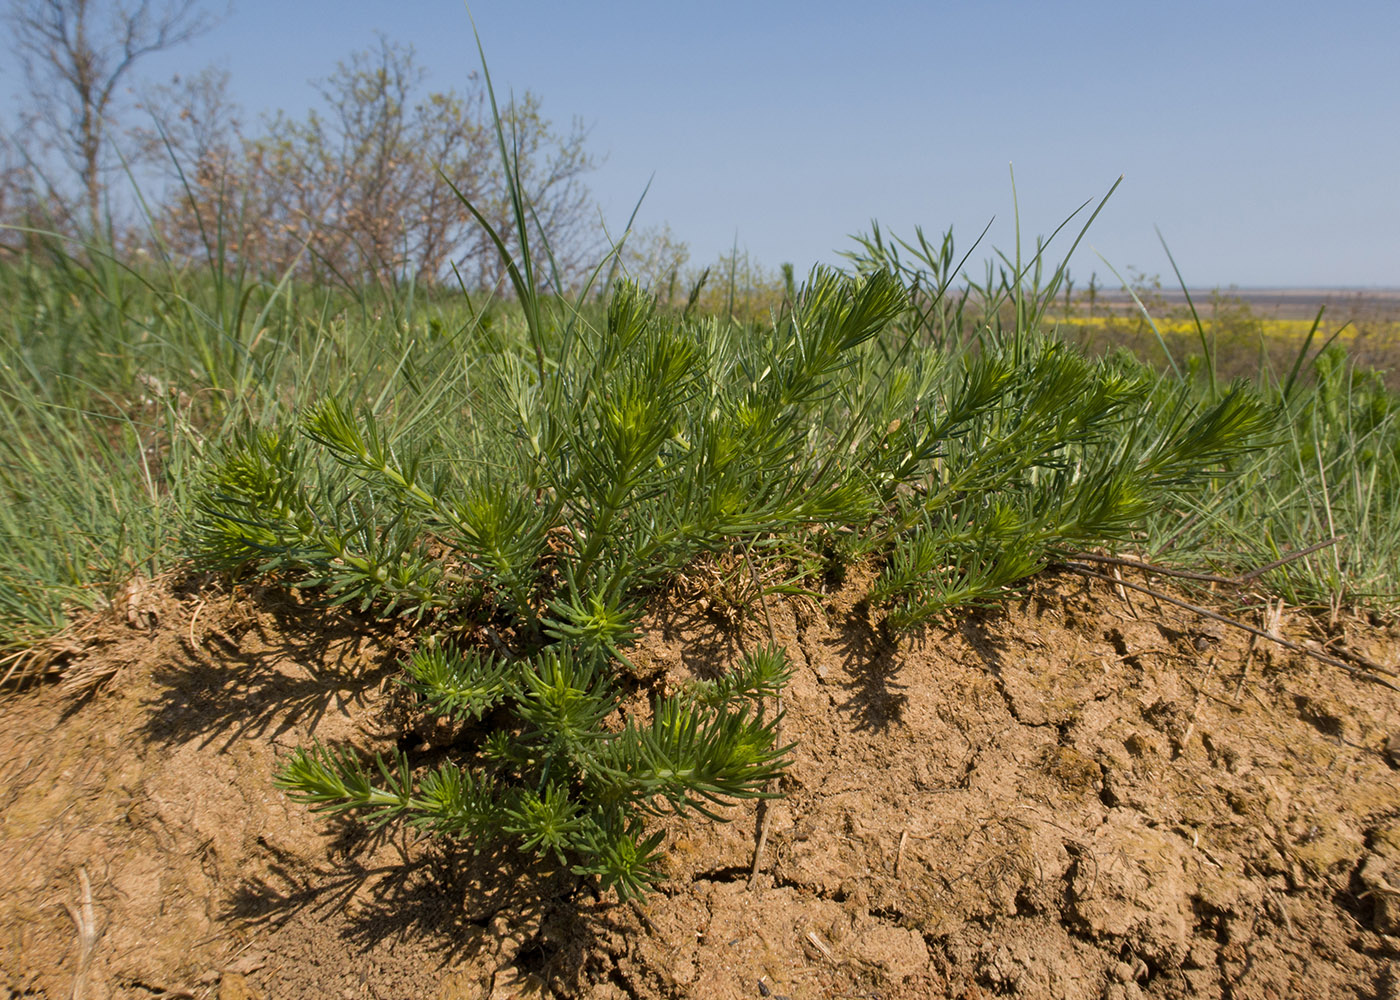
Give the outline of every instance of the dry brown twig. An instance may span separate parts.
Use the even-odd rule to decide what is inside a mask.
[[[1328,539],[1286,554],[1278,559],[1252,570],[1238,578],[1239,584],[1247,583],[1267,572],[1344,540],[1345,535],[1334,535]]]
[[[1330,647],[1332,652],[1336,655],[1366,669],[1392,676],[1400,676],[1396,671],[1396,668],[1384,665],[1350,648],[1343,643]]]
[[[1267,600],[1263,620],[1263,629],[1271,635],[1280,635],[1283,613],[1285,606],[1284,600],[1280,597],[1276,603],[1272,600]],[[1243,687],[1247,679],[1255,647],[1257,643],[1257,637],[1251,634],[1239,680],[1234,693],[1234,701],[1238,702]]]
[[[1104,555],[1086,552],[1074,552],[1067,557],[1071,560],[1097,563],[1117,567],[1135,568],[1151,574],[1203,582],[1234,586],[1242,586],[1273,570],[1342,541],[1346,535],[1335,535],[1323,541],[1288,553],[1281,557],[1237,577],[1227,577],[1211,574],[1172,568],[1128,557]]]
[[[1119,586],[1118,589],[1118,595],[1123,602],[1127,605],[1130,612],[1135,619],[1140,618],[1136,608],[1126,590]],[[1121,584],[1122,580],[1121,568],[1115,565],[1112,569],[1112,575],[1114,580]]]
[[[1327,664],[1340,668],[1360,678],[1400,692],[1400,687],[1371,670],[1364,669],[1317,650],[1209,610],[1200,606],[1184,601],[1148,587],[1123,580],[1116,580],[1111,576],[1100,573],[1086,565],[1070,562],[1060,564],[1073,572],[1111,584],[1129,588],[1190,611],[1208,619],[1236,628]]]
[[[1226,584],[1238,584],[1239,580],[1210,574],[1174,569],[1127,557],[1109,556],[1085,552],[1074,552],[1070,558],[1080,561],[1098,563],[1116,567],[1135,568],[1155,574],[1203,582],[1210,582]]]
[[[838,959],[828,945],[813,931],[808,930],[804,940],[811,945],[811,951],[822,958],[833,965],[839,964]]]
[[[81,890],[81,902],[78,906],[68,903],[64,904],[77,929],[79,952],[71,993],[71,1000],[82,1000],[87,987],[87,979],[97,942],[101,935],[97,927],[90,880],[85,868],[79,868],[79,879]]]
[[[1194,731],[1202,703],[1203,687],[1195,688],[1195,697],[1190,720],[1182,736],[1178,742],[1174,756],[1179,757],[1184,754]],[[1203,682],[1208,679],[1214,672],[1216,664],[1216,658],[1211,655]]]

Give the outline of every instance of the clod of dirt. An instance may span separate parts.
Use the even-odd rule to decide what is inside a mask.
[[[1384,752],[1387,760],[1393,768],[1400,769],[1400,731],[1390,733],[1387,737],[1384,748]]]
[[[1377,933],[1394,936],[1400,934],[1400,861],[1388,859],[1373,853],[1365,859],[1359,869],[1358,877],[1365,890],[1365,894],[1372,898],[1373,908],[1372,924]]]
[[[1158,831],[1146,826],[1139,813],[1112,809],[1086,842],[1075,844],[1070,850],[1075,860],[1068,871],[1068,903],[1064,912],[1074,928],[1096,941],[1122,944],[1160,968],[1182,965],[1188,949],[1192,917],[1186,872],[1189,847],[1178,835]]]

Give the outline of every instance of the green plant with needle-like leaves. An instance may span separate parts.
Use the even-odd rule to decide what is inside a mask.
[[[230,568],[280,573],[365,609],[416,617],[432,628],[405,672],[424,709],[465,725],[459,760],[419,774],[407,756],[364,762],[346,750],[315,747],[296,754],[279,779],[292,795],[322,809],[359,811],[376,823],[402,821],[475,844],[502,839],[632,894],[654,880],[659,843],[645,818],[668,809],[719,815],[719,805],[764,794],[787,760],[764,701],[779,694],[789,671],[780,652],[758,653],[726,675],[654,701],[649,717],[617,719],[645,602],[657,586],[705,553],[744,552],[759,560],[787,557],[823,532],[845,532],[885,564],[870,597],[892,627],[909,627],[945,610],[1002,596],[1062,547],[1117,539],[1258,436],[1266,411],[1238,387],[1205,407],[1156,384],[1138,367],[1088,361],[1053,343],[1028,340],[953,361],[889,335],[904,298],[890,275],[848,276],[816,270],[789,315],[743,339],[716,323],[659,315],[635,286],[618,285],[603,325],[579,322],[546,353],[546,383],[519,377],[521,356],[501,358],[491,381],[472,390],[478,457],[449,437],[388,434],[375,417],[328,399],[308,412],[299,429],[248,437],[211,472],[196,537],[204,554]],[[456,649],[430,637],[468,624],[496,646]]]
[[[433,712],[464,722],[477,722],[490,712],[499,724],[463,760],[439,765],[416,779],[406,754],[376,758],[368,767],[350,751],[318,745],[294,753],[277,780],[294,798],[326,812],[355,811],[377,826],[397,820],[483,848],[502,840],[598,878],[625,898],[642,891],[658,877],[661,835],[646,832],[643,816],[692,809],[717,817],[713,806],[764,795],[766,783],[782,771],[789,748],[775,743],[779,716],[764,713],[761,699],[780,690],[789,675],[784,654],[777,649],[758,651],[733,672],[703,687],[703,696],[661,699],[647,725],[630,720],[620,729],[606,722],[619,711],[618,693],[605,659],[560,645],[519,659],[502,660],[445,646],[426,646],[407,661],[405,682]]]
[[[964,424],[911,431],[888,453],[894,481],[906,481],[910,470],[929,469],[908,493],[895,492],[892,515],[878,530],[891,553],[871,595],[874,604],[888,606],[890,625],[907,627],[947,610],[1003,597],[1012,585],[1040,570],[1057,552],[1130,538],[1132,531],[1266,437],[1274,417],[1246,387],[1237,384],[1209,406],[1195,403],[1187,387],[1162,383],[1140,368],[1122,363],[1091,363],[1055,343],[1042,340],[1036,348],[1018,347],[1027,357],[1019,366],[991,348],[974,362],[945,414],[967,416]]]
[[[456,720],[463,734],[452,760],[423,769],[407,754],[366,760],[349,749],[315,746],[294,753],[277,780],[294,797],[324,811],[355,811],[376,824],[403,822],[476,846],[502,840],[633,896],[657,880],[661,839],[646,820],[671,810],[723,817],[723,805],[769,794],[791,748],[778,745],[780,713],[765,709],[790,676],[781,650],[753,653],[727,674],[654,699],[648,714],[623,715],[623,695],[638,684],[627,657],[656,588],[705,553],[741,556],[750,565],[809,559],[832,539],[885,565],[870,598],[892,627],[909,627],[949,608],[1002,596],[1063,546],[1117,540],[1257,441],[1267,412],[1240,386],[1202,403],[1125,363],[1091,363],[1033,331],[1064,270],[1040,289],[1040,253],[1005,282],[1017,325],[1011,337],[987,336],[977,352],[945,353],[919,333],[947,286],[906,287],[893,267],[863,266],[857,276],[816,268],[781,315],[761,327],[661,313],[643,288],[617,283],[602,317],[536,290],[532,261],[511,259],[504,237],[491,231],[526,312],[525,338],[484,337],[490,349],[458,388],[439,388],[432,417],[393,421],[390,402],[352,407],[332,396],[307,409],[299,423],[242,437],[209,472],[193,541],[206,560],[236,571],[272,573],[363,609],[418,618],[427,633],[405,665],[406,682],[426,712]],[[517,247],[540,248],[525,191],[513,190]],[[473,645],[452,645],[449,633],[478,637]],[[510,178],[510,143],[499,135]]]
[[[891,283],[819,274],[812,305],[750,358],[712,326],[659,317],[635,288],[620,286],[603,329],[580,331],[580,355],[596,362],[580,376],[576,407],[563,392],[536,391],[529,404],[516,395],[522,386],[504,375],[480,404],[497,436],[490,446],[491,465],[453,457],[449,441],[392,442],[370,414],[357,418],[333,399],[313,408],[296,432],[252,434],[211,471],[195,539],[205,557],[231,569],[280,573],[323,590],[330,600],[430,620],[439,628],[472,620],[509,648],[503,659],[425,644],[405,669],[428,712],[492,724],[456,771],[445,767],[416,778],[407,757],[363,764],[346,751],[316,747],[296,755],[279,778],[293,795],[323,809],[360,811],[378,823],[401,819],[456,838],[507,838],[526,850],[565,861],[630,895],[653,879],[658,841],[646,829],[644,815],[672,808],[714,815],[723,803],[764,795],[787,759],[776,739],[778,716],[761,708],[787,681],[786,660],[778,650],[754,655],[733,673],[655,702],[649,722],[604,723],[618,714],[619,684],[648,590],[704,552],[755,544],[816,523],[865,521],[877,510],[879,497],[865,476],[812,447],[811,430],[842,377],[841,357],[876,335],[900,300]],[[561,364],[554,378],[565,384],[572,375]]]

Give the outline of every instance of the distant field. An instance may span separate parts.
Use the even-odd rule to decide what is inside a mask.
[[[1326,306],[1327,315],[1339,320],[1370,318],[1400,320],[1400,288],[1231,288],[1222,290],[1198,288],[1189,292],[1199,311],[1208,306],[1217,292],[1228,299],[1246,304],[1252,311],[1262,317],[1274,319],[1312,319],[1320,306]],[[1131,305],[1131,297],[1121,290],[1099,292],[1098,302],[1109,307],[1120,308]],[[1178,289],[1164,289],[1156,295],[1170,308],[1186,308],[1186,297]]]
[[[1203,356],[1202,331],[1214,357],[1217,372],[1223,377],[1281,375],[1291,370],[1301,351],[1310,359],[1329,346],[1341,350],[1362,369],[1375,369],[1391,391],[1400,390],[1400,289],[1192,289],[1190,305],[1181,290],[1153,289],[1137,292],[1151,317],[1150,323],[1126,291],[1099,292],[1092,301],[1082,294],[1045,317],[1063,336],[1094,354],[1124,346],[1146,360],[1165,363],[1164,348],[1179,365]]]

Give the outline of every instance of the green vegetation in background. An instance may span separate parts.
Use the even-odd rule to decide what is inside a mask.
[[[343,400],[399,400],[392,420],[412,421],[414,408],[429,412],[442,385],[466,380],[490,356],[512,348],[520,333],[521,313],[509,303],[406,286],[361,295],[162,264],[65,253],[54,243],[42,254],[0,259],[3,300],[3,480],[0,630],[12,651],[64,627],[74,610],[103,605],[132,573],[155,574],[180,559],[177,528],[191,516],[187,485],[203,454],[236,429],[274,422],[327,394]],[[1300,604],[1394,606],[1397,550],[1395,397],[1376,376],[1350,363],[1345,335],[1319,354],[1320,333],[1309,349],[1267,360],[1253,381],[1278,408],[1295,359],[1301,359],[1275,448],[1255,454],[1235,490],[1214,490],[1208,517],[1187,504],[1154,528],[1139,550],[1186,564],[1208,559],[1221,569],[1254,566],[1338,534],[1346,544],[1273,572],[1270,585]],[[952,355],[973,350],[1013,319],[1007,270],[979,286],[953,286],[950,235],[944,245],[912,244],[930,260],[907,261],[909,250],[887,262],[899,269],[911,304],[897,324]],[[1192,383],[1192,363],[1166,329],[1166,340]],[[1173,515],[1192,519],[1184,534],[1168,522]]]
[[[463,323],[497,323],[499,308],[476,318],[456,295],[441,307],[408,289],[391,299],[250,279],[245,275],[185,268],[151,257],[130,262],[84,248],[70,254],[56,238],[39,254],[0,259],[0,301],[4,302],[0,348],[0,486],[4,500],[0,505],[0,645],[13,650],[63,628],[75,610],[103,606],[128,578],[162,572],[183,557],[179,533],[193,516],[187,489],[212,443],[307,404],[320,392],[355,401],[390,391],[430,401],[435,386],[470,364],[452,344]]]

